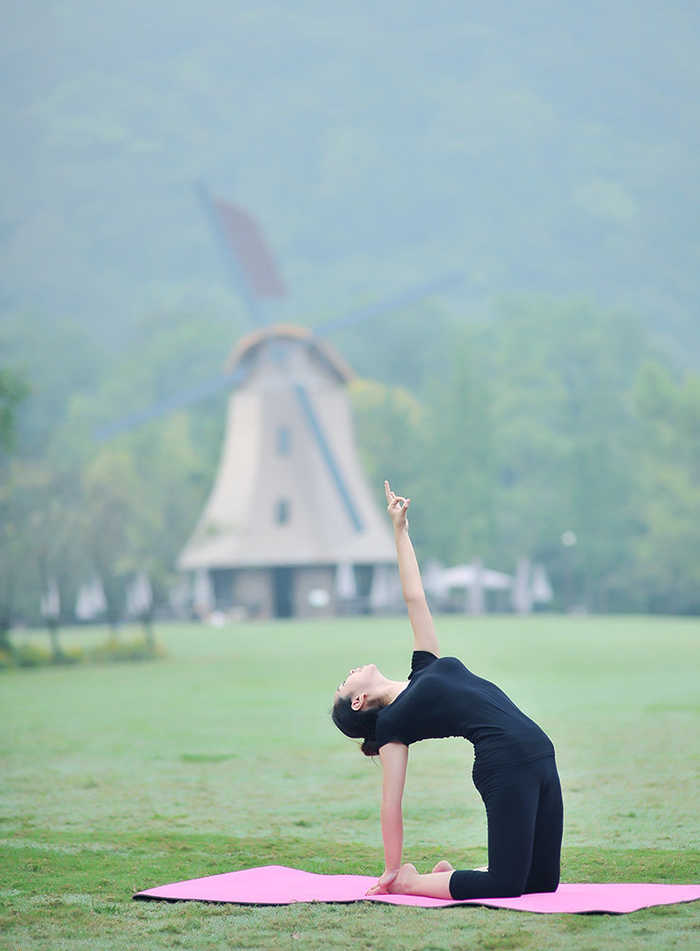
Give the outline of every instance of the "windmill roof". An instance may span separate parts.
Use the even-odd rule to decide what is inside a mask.
[[[257,330],[241,338],[233,350],[227,363],[227,372],[232,372],[241,362],[248,355],[268,341],[275,339],[292,340],[306,343],[316,351],[328,364],[343,383],[351,382],[355,375],[351,368],[329,344],[316,338],[310,329],[291,324],[278,324]]]

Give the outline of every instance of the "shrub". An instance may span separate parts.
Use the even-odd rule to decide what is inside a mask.
[[[89,653],[89,660],[95,663],[140,661],[156,659],[165,656],[165,650],[159,645],[151,646],[146,639],[142,638],[126,641],[111,637],[106,642],[93,648]]]
[[[30,644],[24,644],[20,646],[13,648],[12,655],[15,665],[21,667],[35,667],[47,665],[53,663],[53,656],[51,652],[45,648]]]
[[[69,665],[81,663],[85,661],[85,651],[80,647],[72,647],[61,651],[59,655],[51,657],[51,662],[56,664]]]
[[[153,645],[144,638],[123,641],[111,636],[106,642],[91,648],[71,647],[55,655],[48,648],[26,643],[8,650],[0,649],[0,671],[7,670],[18,667],[25,668],[32,668],[55,665],[74,665],[87,662],[97,664],[120,662],[134,662],[155,660],[166,656],[165,648],[158,644]]]

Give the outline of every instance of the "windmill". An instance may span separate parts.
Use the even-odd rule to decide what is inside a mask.
[[[325,338],[330,331],[393,310],[457,283],[455,274],[412,289],[392,299],[330,321],[313,330],[290,324],[268,325],[262,318],[261,298],[283,296],[285,288],[261,232],[254,220],[243,209],[211,197],[201,185],[197,192],[226,258],[255,329],[236,344],[223,376],[127,418],[102,431],[103,438],[191,404],[222,388],[230,388],[227,428],[215,483],[192,535],[178,559],[178,568],[193,575],[199,610],[238,610],[254,616],[314,616],[333,613],[353,605],[365,610],[391,600],[395,556],[392,536],[367,484],[356,450],[347,387],[354,374]]]

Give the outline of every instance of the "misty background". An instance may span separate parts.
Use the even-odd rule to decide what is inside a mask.
[[[5,11],[0,41],[2,125],[0,231],[0,398],[3,409],[1,616],[32,619],[49,578],[56,577],[68,607],[81,580],[98,570],[116,605],[129,575],[145,569],[163,600],[174,576],[174,560],[197,519],[215,472],[225,419],[225,396],[100,444],[94,428],[221,372],[230,349],[251,324],[195,195],[196,181],[248,209],[265,231],[289,290],[286,299],[265,304],[266,318],[309,326],[454,271],[464,279],[447,291],[329,337],[363,380],[352,388],[360,448],[371,479],[385,478],[416,499],[413,524],[420,553],[450,563],[477,558],[508,571],[523,554],[547,566],[559,609],[700,611],[700,326],[700,218],[697,158],[700,141],[700,11],[690,2],[592,2],[575,8],[550,2],[297,4],[200,2],[95,4],[30,0]],[[561,546],[566,531],[575,532],[576,546]]]

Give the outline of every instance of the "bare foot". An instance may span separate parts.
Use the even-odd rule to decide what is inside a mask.
[[[443,872],[454,871],[454,867],[446,860],[441,860],[436,864],[432,870],[433,873],[438,873]]]
[[[418,872],[414,864],[409,863],[402,865],[396,878],[389,887],[390,893],[403,894],[413,894],[412,889],[417,883]]]

